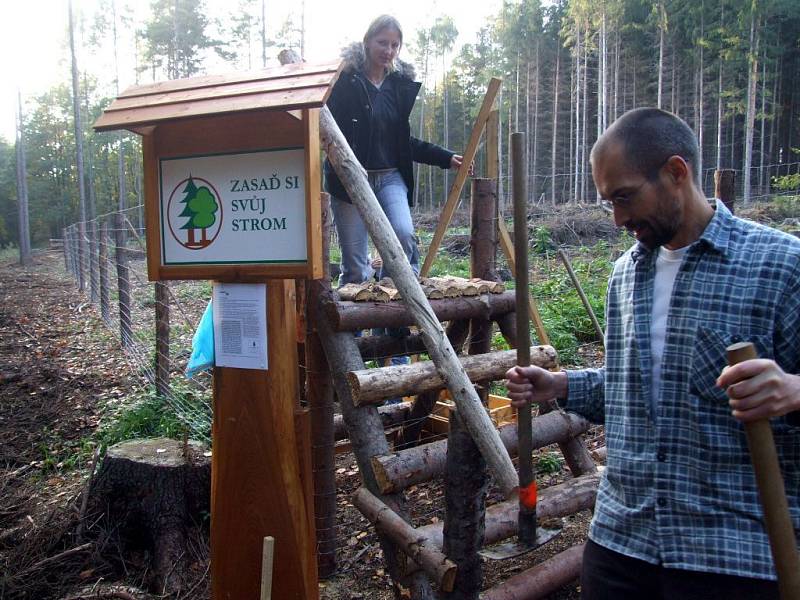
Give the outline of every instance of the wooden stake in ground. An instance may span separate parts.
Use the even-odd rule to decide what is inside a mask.
[[[445,382],[469,432],[478,445],[502,492],[509,496],[517,486],[518,480],[513,464],[463,368],[458,361],[456,354],[422,290],[389,221],[368,184],[365,174],[327,107],[320,109],[320,129],[322,146],[325,152],[367,228],[378,252],[384,260],[384,264],[401,295],[406,306],[413,315],[423,337],[428,352]]]
[[[765,525],[771,548],[777,575],[781,600],[800,600],[800,557],[794,533],[794,528],[789,511],[784,484],[780,469],[772,430],[768,419],[757,420],[744,425],[760,499],[764,512]],[[758,358],[753,344],[749,342],[741,342],[729,346],[726,350],[729,364],[734,365],[740,362]]]
[[[600,342],[604,343],[604,332],[578,279],[573,269],[568,255],[560,248],[557,253],[559,258],[563,263],[585,309],[586,309]]]
[[[527,308],[529,291],[528,286],[528,249],[527,194],[524,165],[525,134],[517,132],[511,135],[512,191],[514,207],[515,254],[516,274],[516,297],[517,363],[520,367],[529,367],[531,362],[529,325]],[[519,513],[518,534],[519,544],[533,547],[536,540],[536,484],[533,473],[532,458],[532,449],[531,404],[527,403],[518,409],[517,420],[519,447]]]

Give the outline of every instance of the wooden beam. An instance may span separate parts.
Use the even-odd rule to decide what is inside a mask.
[[[452,591],[457,569],[456,565],[437,549],[431,547],[422,542],[415,529],[365,488],[361,487],[353,494],[353,504],[375,527],[379,531],[390,538],[403,549],[407,556],[412,559],[446,592]]]
[[[355,331],[364,329],[393,327],[391,328],[405,327],[416,324],[415,310],[405,300],[394,302],[359,302],[339,301],[325,306],[326,316],[335,331]],[[515,298],[513,290],[498,294],[486,294],[479,296],[465,296],[426,301],[437,321],[449,321],[476,318],[494,318],[515,311]]]
[[[413,395],[444,388],[447,384],[438,372],[435,364],[429,360],[415,363],[347,372],[347,379],[355,405],[377,404],[388,398]],[[516,365],[516,354],[514,350],[493,352],[457,358],[471,382],[493,381],[503,379],[507,370]],[[531,348],[532,364],[548,369],[556,366],[557,358],[554,348],[548,346],[537,346]]]
[[[469,173],[470,167],[474,160],[482,134],[501,84],[501,80],[497,78],[491,78],[483,102],[473,128],[466,150],[464,151],[462,164],[458,171],[443,209],[432,240],[427,252],[424,263],[420,272],[420,277],[426,277],[436,256],[445,232],[449,225],[457,206],[463,186]]]
[[[516,277],[516,262],[514,256],[514,248],[511,238],[504,220],[501,217],[498,222],[500,237],[500,243],[512,276]],[[537,304],[534,297],[530,295],[529,300],[529,315],[534,325],[540,343],[550,346],[550,341],[539,313]]]
[[[444,472],[448,441],[444,439],[420,446],[382,455],[377,455],[372,458],[372,468],[378,485],[382,493],[393,493],[414,485],[435,479]],[[532,445],[534,449],[565,441],[588,430],[590,426],[589,422],[576,414],[555,411],[532,419]],[[515,457],[518,451],[517,429],[515,423],[509,423],[499,428],[499,435],[510,456]]]

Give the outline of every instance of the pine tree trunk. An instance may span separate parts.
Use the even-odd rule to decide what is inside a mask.
[[[558,103],[559,81],[560,54],[560,49],[556,46],[556,59],[553,89],[553,109],[552,130],[551,153],[551,205],[556,206],[557,157],[558,133]]]
[[[575,55],[576,59],[575,80],[575,122],[574,175],[574,190],[573,197],[575,203],[578,203],[580,195],[580,177],[581,153],[580,155],[581,141],[580,128],[581,122],[580,113],[581,103],[581,31],[579,27],[577,30],[577,38]]]
[[[758,60],[760,36],[759,32],[760,16],[756,14],[756,4],[754,0],[751,6],[750,48],[749,59],[747,97],[747,107],[745,129],[745,140],[743,174],[743,202],[745,206],[751,202],[751,169],[756,106],[756,96],[758,73]]]
[[[663,78],[664,58],[664,27],[662,19],[663,11],[664,11],[663,6],[660,2],[658,8],[659,32],[659,49],[658,72],[657,97],[657,107],[662,109]]]
[[[24,142],[24,119],[22,109],[21,94],[18,89],[18,135],[16,145],[17,167],[18,224],[19,248],[19,258],[20,264],[25,265],[31,262],[31,255],[30,236],[26,158]]]
[[[540,46],[538,38],[537,39],[535,50],[535,72],[534,95],[534,110],[533,135],[529,136],[532,140],[531,165],[531,174],[530,181],[531,197],[534,202],[538,201],[539,195],[539,191],[537,174],[538,164],[538,142],[539,120],[539,97],[540,75],[540,62],[539,58]]]
[[[87,218],[86,203],[86,194],[84,182],[83,146],[82,122],[79,101],[80,93],[79,89],[77,61],[75,52],[74,25],[72,11],[72,2],[69,0],[68,5],[70,50],[71,54],[72,88],[72,97],[75,141],[76,147],[76,164],[79,195],[79,217],[81,222],[79,240],[79,254],[82,263],[86,256],[85,223]],[[79,288],[82,292],[85,288],[84,264],[79,264]]]

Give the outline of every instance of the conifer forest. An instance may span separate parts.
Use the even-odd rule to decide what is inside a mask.
[[[424,88],[411,115],[414,134],[460,152],[465,146],[490,77],[503,79],[500,101],[501,192],[508,187],[507,143],[511,132],[526,131],[530,201],[538,204],[591,203],[597,201],[587,157],[595,139],[617,116],[636,106],[658,106],[677,113],[694,128],[702,146],[702,176],[707,195],[713,192],[713,171],[719,167],[736,170],[737,195],[746,203],[797,190],[800,185],[800,5],[794,0],[556,0],[505,1],[468,43],[456,48],[457,28],[453,17],[442,13],[422,29],[406,30],[400,58],[413,63]],[[302,54],[306,42],[301,9],[278,27],[272,24],[266,34],[270,11],[266,0],[240,0],[223,19],[207,18],[203,0],[152,0],[144,11],[123,0],[106,0],[86,11],[76,1],[64,19],[65,38],[71,43],[63,46],[64,77],[41,95],[19,97],[17,140],[0,139],[0,245],[18,244],[18,197],[26,199],[33,247],[59,236],[66,225],[117,209],[142,204],[141,152],[135,135],[92,132],[92,123],[117,94],[122,78],[138,83],[274,65],[278,50],[291,47]],[[453,174],[421,165],[417,177],[417,211],[434,211],[443,203]],[[122,56],[133,57],[135,74],[120,74]],[[112,69],[91,70],[100,54],[113,64]],[[480,174],[483,153],[479,151],[476,166]]]

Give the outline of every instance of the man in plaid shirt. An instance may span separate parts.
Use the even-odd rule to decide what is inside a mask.
[[[605,367],[553,373],[536,367],[515,367],[507,373],[509,392],[515,407],[528,402],[546,403],[557,397],[562,407],[605,425],[608,456],[583,561],[582,594],[587,599],[778,599],[775,573],[742,422],[770,417],[796,534],[800,532],[800,316],[800,239],[736,217],[719,201],[708,203],[699,184],[697,142],[691,129],[680,118],[659,109],[644,108],[625,113],[599,138],[590,155],[597,190],[612,208],[616,224],[630,230],[638,242],[617,261],[609,281],[606,311]],[[760,357],[726,369],[725,347],[737,341],[753,341]]]

